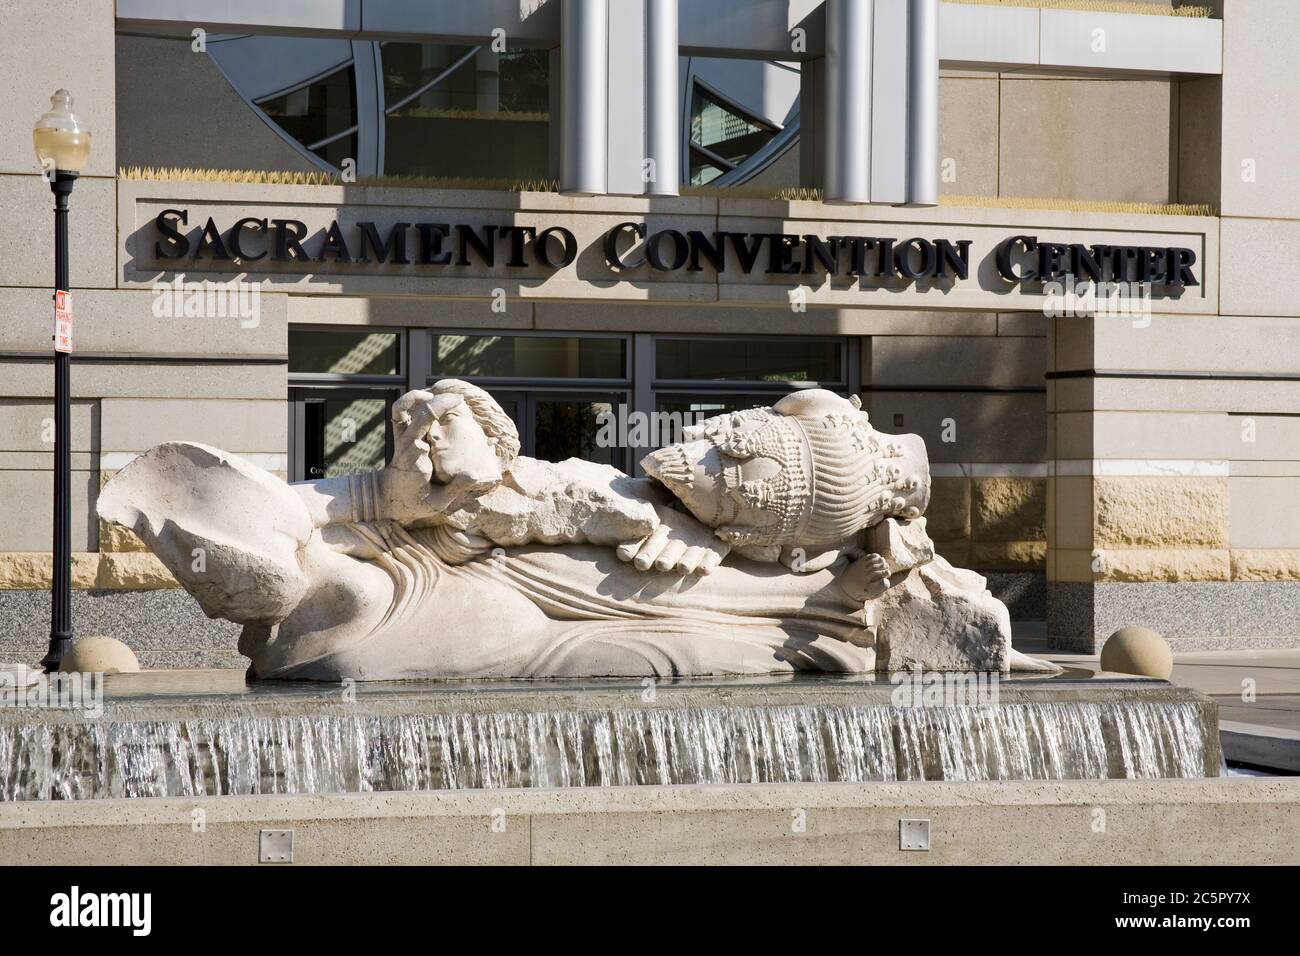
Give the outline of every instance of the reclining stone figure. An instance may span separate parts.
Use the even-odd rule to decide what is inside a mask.
[[[384,470],[289,485],[233,455],[197,443],[171,442],[156,446],[122,470],[101,492],[98,513],[135,531],[209,614],[244,625],[239,646],[255,677],[309,679],[517,678],[747,674],[802,670],[848,673],[910,669],[1007,671],[1055,669],[1011,650],[1008,612],[974,572],[955,569],[935,553],[921,517],[929,497],[928,466],[920,437],[876,433],[857,404],[821,389],[795,392],[770,407],[713,418],[644,460],[646,480],[579,459],[552,464],[520,456],[515,425],[488,393],[463,381],[447,380],[403,396],[393,407],[395,456]]]

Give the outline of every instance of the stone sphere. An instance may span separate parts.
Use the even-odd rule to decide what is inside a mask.
[[[91,636],[74,642],[71,649],[61,660],[59,670],[63,672],[96,673],[137,673],[140,669],[137,658],[130,648],[121,641],[105,636]]]
[[[1103,646],[1100,657],[1100,666],[1103,671],[1169,679],[1172,671],[1173,657],[1169,645],[1161,635],[1151,629],[1135,626],[1126,626],[1118,630],[1108,638]]]

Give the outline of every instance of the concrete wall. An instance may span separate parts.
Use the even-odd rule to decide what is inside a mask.
[[[766,785],[719,787],[655,787],[251,797],[66,801],[0,804],[0,859],[9,864],[82,865],[88,860],[115,865],[168,864],[251,865],[257,862],[261,829],[292,829],[294,864],[490,864],[503,865],[664,864],[1021,865],[1025,864],[1256,865],[1300,863],[1300,780],[1293,778],[1075,782]],[[922,852],[899,850],[899,820],[929,819],[931,850]]]
[[[1300,135],[1300,106],[1293,92],[1300,83],[1300,25],[1286,0],[1237,0],[1225,9],[1223,78],[1195,83],[1196,122],[1185,115],[1180,154],[1188,189],[1221,207],[1218,315],[1186,320],[1157,313],[1147,325],[1124,319],[1055,320],[1049,342],[1049,430],[1053,476],[1048,504],[1050,633],[1060,645],[1092,648],[1120,623],[1147,623],[1184,646],[1268,646],[1291,643],[1300,613],[1300,309],[1290,287],[1300,229],[1300,184],[1294,159]]]
[[[115,46],[117,88],[118,162],[121,167],[164,167],[290,171],[317,169],[244,102],[206,53],[192,51],[190,40],[126,36],[117,36]]]
[[[201,653],[201,617],[180,591],[170,600],[140,595],[139,590],[172,586],[171,575],[124,530],[101,527],[93,512],[100,486],[115,470],[155,442],[173,437],[205,441],[251,456],[276,472],[285,470],[286,296],[264,295],[256,327],[235,319],[157,318],[151,291],[118,288],[116,171],[120,163],[205,165],[194,144],[204,150],[257,148],[259,120],[241,127],[229,102],[234,95],[204,56],[188,53],[188,44],[115,37],[112,0],[17,0],[0,8],[0,56],[11,82],[0,125],[0,207],[13,227],[0,231],[0,499],[6,502],[0,533],[0,660],[36,660],[48,638],[53,461],[53,375],[50,349],[53,260],[52,195],[38,174],[29,131],[56,87],[67,87],[92,133],[92,159],[73,190],[70,218],[70,265],[74,307],[72,451],[74,623],[78,635],[112,629],[147,647],[169,637],[175,661],[237,664],[230,626],[217,627],[213,656]],[[177,91],[225,96],[224,106],[185,123],[188,103]],[[47,32],[56,21],[66,52],[54,55]],[[215,165],[240,165],[233,151]]]

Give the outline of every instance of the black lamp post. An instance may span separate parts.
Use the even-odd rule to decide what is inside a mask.
[[[70,353],[72,346],[70,283],[68,257],[68,213],[71,191],[90,153],[90,134],[71,110],[72,97],[62,88],[51,97],[51,110],[38,119],[32,134],[37,155],[55,198],[55,323],[54,344],[55,387],[55,423],[52,604],[50,646],[41,664],[48,673],[56,670],[72,642],[71,585]]]

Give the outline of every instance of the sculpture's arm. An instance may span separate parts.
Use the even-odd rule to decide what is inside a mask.
[[[491,484],[457,477],[446,485],[433,482],[419,472],[391,466],[379,470],[291,484],[303,502],[317,528],[387,519],[408,526],[437,524],[443,515],[453,512],[468,499],[483,493]]]
[[[333,525],[372,521],[380,517],[380,494],[378,472],[365,472],[309,481],[292,483],[291,487],[302,500],[315,527],[323,528]]]

